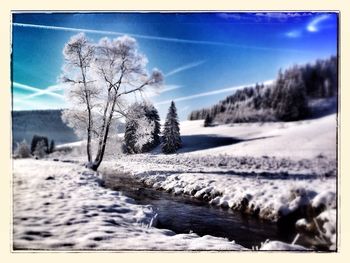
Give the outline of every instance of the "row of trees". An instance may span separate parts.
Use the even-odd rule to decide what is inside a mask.
[[[304,66],[295,66],[283,71],[280,70],[274,83],[270,85],[256,84],[256,87],[247,87],[237,91],[232,95],[212,107],[191,112],[188,118],[192,120],[205,119],[205,127],[214,122],[222,123],[243,122],[270,121],[290,121],[303,119],[309,115],[308,102],[314,99],[336,97],[338,84],[337,77],[337,58],[334,56],[326,60],[319,60],[314,64],[308,64]]]
[[[54,152],[55,150],[55,144],[54,140],[51,140],[49,145],[49,141],[48,138],[44,136],[34,135],[32,139],[30,147],[29,146],[25,139],[22,142],[18,143],[15,152],[15,156],[19,157],[20,158],[27,158],[33,156],[37,158],[42,158],[46,155]]]
[[[160,143],[160,120],[158,112],[152,104],[148,103],[135,103],[130,108],[128,114],[129,118],[127,119],[124,136],[126,152],[130,154],[147,152],[151,150]],[[178,120],[175,103],[172,102],[167,115],[162,135],[162,152],[167,153],[175,153],[181,146],[181,140]]]

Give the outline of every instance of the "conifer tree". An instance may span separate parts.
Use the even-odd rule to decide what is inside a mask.
[[[204,123],[204,127],[208,127],[212,125],[213,120],[209,113],[208,113],[205,118]]]
[[[131,154],[135,153],[134,149],[136,142],[136,135],[137,123],[135,119],[128,119],[126,123],[124,136],[125,144],[125,149],[127,153]]]
[[[55,144],[54,140],[51,140],[49,149],[49,153],[53,153],[55,149]]]
[[[151,122],[154,123],[154,129],[152,133],[152,140],[143,146],[142,152],[144,152],[148,151],[157,146],[160,142],[160,118],[157,109],[151,104],[144,104],[145,114],[146,118]]]
[[[166,123],[165,121],[162,139],[162,151],[167,154],[176,152],[181,146],[181,141],[179,125],[176,107],[174,102],[172,100],[166,119]]]

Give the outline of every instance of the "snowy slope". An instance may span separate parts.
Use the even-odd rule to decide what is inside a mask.
[[[253,214],[263,218],[275,221],[287,216],[300,213],[299,227],[309,228],[314,223],[313,218],[306,218],[305,209],[315,212],[315,216],[324,232],[323,236],[329,244],[331,249],[335,249],[336,241],[336,187],[337,183],[336,140],[336,115],[332,114],[321,118],[287,123],[249,123],[208,127],[203,127],[203,121],[186,121],[181,123],[181,131],[183,146],[176,154],[167,155],[160,153],[160,147],[148,154],[108,156],[99,170],[110,173],[123,171],[128,172],[144,183],[157,189],[168,191],[177,194],[187,194],[206,201],[218,206],[231,208]]]
[[[248,123],[225,125],[221,125],[213,127],[203,127],[203,121],[186,121],[182,122],[180,127],[181,135],[185,137],[184,148],[181,152],[186,152],[185,148],[196,143],[196,148],[190,153],[203,154],[227,154],[237,156],[267,156],[286,157],[295,159],[306,158],[313,158],[319,155],[335,158],[336,154],[336,113],[316,119],[285,123],[281,122],[271,123]],[[237,142],[230,145],[204,149],[201,148],[201,144],[205,144],[205,140],[213,136],[218,137],[233,137]],[[195,135],[193,139],[189,137]],[[186,140],[187,135],[189,140]]]

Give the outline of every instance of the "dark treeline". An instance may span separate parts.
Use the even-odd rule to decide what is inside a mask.
[[[247,87],[237,91],[212,107],[198,110],[191,112],[188,119],[193,120],[206,119],[206,126],[209,126],[208,120],[213,123],[257,122],[264,121],[291,121],[303,119],[310,115],[310,102],[316,99],[321,99],[335,97],[337,93],[338,82],[337,57],[333,56],[325,60],[318,60],[313,64],[308,64],[301,66],[294,66],[284,71],[280,70],[275,81],[271,85],[257,84],[252,87]]]

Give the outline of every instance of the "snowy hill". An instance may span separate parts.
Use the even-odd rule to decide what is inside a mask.
[[[284,123],[285,122],[263,123],[246,123],[225,125],[221,125],[213,127],[203,127],[203,120],[191,121],[185,121],[181,123],[180,129],[183,140],[183,148],[178,152],[183,153],[208,154],[227,154],[235,156],[252,156],[257,157],[266,156],[270,156],[294,158],[312,158],[321,155],[333,158],[336,156],[336,114],[332,114],[322,118]]]

